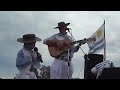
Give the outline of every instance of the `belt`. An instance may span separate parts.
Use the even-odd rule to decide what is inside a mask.
[[[57,59],[62,60],[68,62],[68,60],[68,59],[66,59],[54,58]],[[71,60],[70,58],[69,61],[71,61]]]
[[[71,61],[71,58],[70,60],[66,59],[63,59],[63,61],[67,61],[65,62]]]
[[[59,56],[54,58],[57,59],[62,60],[68,62],[66,61],[70,61],[71,61],[71,57],[69,55],[69,59],[69,60],[68,59],[68,58],[67,58],[64,56]]]

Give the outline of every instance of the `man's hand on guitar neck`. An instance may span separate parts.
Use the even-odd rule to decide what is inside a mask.
[[[85,37],[83,40],[79,40],[78,42],[79,44],[77,45],[81,46],[81,45],[86,43],[87,41],[87,39]]]
[[[84,38],[83,40],[83,44],[85,44],[87,42],[87,38]]]

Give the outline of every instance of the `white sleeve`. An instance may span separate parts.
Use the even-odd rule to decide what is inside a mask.
[[[31,72],[29,76],[31,80],[32,79],[37,79],[37,78],[34,72]]]
[[[25,57],[22,51],[23,50],[20,50],[17,55],[16,62],[16,66],[19,67],[23,67],[27,66],[31,64],[31,61],[28,56]]]
[[[96,67],[93,67],[91,70],[91,72],[95,75],[97,75],[98,69],[97,71]]]
[[[52,37],[46,38],[43,40],[43,44],[46,44],[47,40],[55,40],[56,38],[56,36],[54,35],[50,36]]]

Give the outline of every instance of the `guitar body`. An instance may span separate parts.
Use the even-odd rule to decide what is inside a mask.
[[[67,52],[69,48],[66,44],[69,44],[70,42],[70,41],[65,39],[63,40],[59,40],[59,42],[63,44],[63,47],[59,48],[55,46],[48,46],[48,48],[49,52],[52,57],[57,57],[65,52]]]
[[[54,47],[50,46],[51,47],[48,47],[49,52],[52,57],[57,57],[66,51],[67,51],[67,49],[65,50],[60,50]]]

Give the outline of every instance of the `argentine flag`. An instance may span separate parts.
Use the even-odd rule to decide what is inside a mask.
[[[103,48],[104,50],[105,42],[105,34],[104,36],[105,30],[104,31],[105,27],[105,24],[103,24],[90,38],[95,38],[95,40],[93,41],[87,41],[88,46],[89,48],[89,52],[87,53],[92,54],[94,54],[100,52]]]

